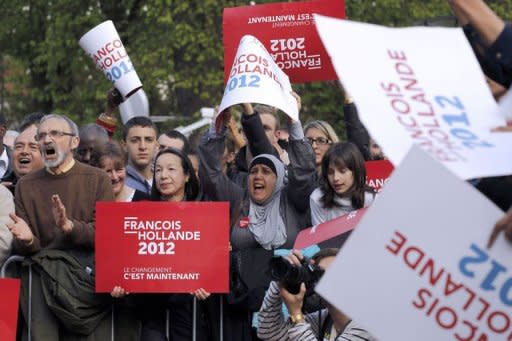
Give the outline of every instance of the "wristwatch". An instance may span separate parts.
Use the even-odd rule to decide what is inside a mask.
[[[293,325],[300,323],[304,321],[304,317],[303,314],[299,313],[300,314],[290,315],[290,319]]]

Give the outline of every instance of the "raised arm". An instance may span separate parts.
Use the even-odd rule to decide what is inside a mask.
[[[204,192],[210,200],[219,201],[228,201],[232,204],[242,200],[244,193],[244,189],[232,182],[222,170],[221,160],[225,147],[225,128],[223,125],[221,131],[218,135],[215,131],[215,125],[213,122],[208,132],[203,135],[198,150],[200,160],[199,173],[200,182]]]
[[[290,128],[289,149],[288,154],[290,162],[288,166],[288,181],[287,192],[289,200],[300,213],[308,210],[309,206],[309,196],[317,185],[316,180],[316,169],[314,152],[312,146],[305,140],[303,130],[300,121],[290,121]],[[297,99],[298,105],[300,109],[300,99]]]
[[[355,144],[358,148],[366,161],[370,159],[369,143],[370,139],[368,132],[360,120],[358,115],[358,111],[356,106],[354,102],[350,99],[350,101],[345,101],[343,108],[344,114],[345,124],[347,135],[347,140]]]
[[[481,66],[487,76],[498,83],[508,88],[512,82],[512,26],[507,24],[494,13],[491,8],[487,6],[485,2],[480,0],[448,0],[455,14],[463,26],[465,35],[470,43]]]
[[[245,146],[246,145],[246,141],[244,140],[243,136],[239,131],[237,124],[233,116],[231,116],[228,122],[228,127],[235,142],[237,149],[237,150]]]
[[[261,154],[272,154],[279,158],[279,155],[275,151],[271,143],[266,136],[265,131],[259,113],[252,109],[252,105],[248,104],[244,104],[244,112],[242,115],[241,122],[243,130],[248,142],[248,146],[251,153],[253,157],[257,156]]]
[[[470,24],[477,32],[486,46],[487,48],[494,43],[506,25],[492,10],[483,0],[448,0],[449,3],[458,19],[463,25]]]
[[[282,340],[286,339],[287,329],[291,326],[289,322],[285,321],[282,311],[282,300],[280,294],[280,290],[276,282],[271,282],[268,290],[267,291],[260,310],[258,314],[258,337],[263,340]]]
[[[363,155],[365,160],[370,160],[370,150],[369,146],[370,142],[370,137],[367,130],[362,123],[359,117],[357,108],[350,94],[346,90],[341,83],[337,81],[335,85],[342,93],[344,100],[343,108],[345,125],[347,134],[347,140],[355,144]]]
[[[283,287],[280,288],[277,282],[272,281],[266,294],[261,308],[258,315],[258,337],[264,340],[287,340],[316,341],[319,333],[318,314],[316,313],[309,315],[303,316],[302,311],[306,287],[302,282],[299,292],[295,294],[291,293]],[[293,264],[300,265],[299,257],[303,256],[294,249],[294,254],[290,254],[287,258]],[[283,302],[286,306],[291,318],[287,320],[284,319],[282,308]],[[320,326],[326,318],[326,310],[321,312],[320,319]]]

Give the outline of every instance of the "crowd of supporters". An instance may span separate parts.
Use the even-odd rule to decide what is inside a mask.
[[[302,122],[278,115],[276,108],[263,105],[242,104],[240,123],[227,112],[203,134],[198,145],[194,146],[176,129],[160,134],[157,126],[146,116],[134,117],[121,126],[102,125],[102,120],[79,127],[66,116],[40,113],[28,114],[19,126],[11,145],[5,145],[8,122],[0,115],[0,223],[0,265],[11,255],[25,256],[23,264],[11,272],[22,281],[18,337],[26,341],[30,328],[31,340],[109,340],[113,337],[120,340],[191,340],[193,336],[200,340],[374,340],[373,336],[345,313],[317,297],[303,284],[293,294],[282,281],[273,281],[269,265],[276,255],[287,254],[286,261],[295,266],[302,266],[310,262],[321,271],[326,270],[348,235],[336,238],[313,250],[291,251],[299,231],[372,204],[378,197],[374,189],[366,185],[365,161],[384,159],[385,155],[359,120],[355,103],[339,83],[344,100],[343,115],[349,141],[340,141],[332,126],[340,123],[320,120]],[[226,201],[230,208],[230,290],[228,294],[211,294],[201,287],[189,294],[130,294],[121,286],[114,286],[110,295],[95,294],[93,277],[94,267],[95,203],[99,201],[133,202],[142,200],[175,202],[194,201]],[[451,0],[450,4],[462,24],[497,98],[510,86],[512,78],[512,26],[503,22],[480,0]],[[505,210],[510,207],[510,177],[478,179],[475,186]],[[490,245],[502,229],[512,241],[512,210],[495,225]],[[54,290],[57,285],[68,300],[77,300],[76,304],[63,303]],[[292,93],[300,113],[301,101],[299,94]],[[113,114],[116,104],[109,103],[108,116]],[[120,141],[113,139],[115,129],[119,129]],[[286,120],[286,132],[280,125]]]

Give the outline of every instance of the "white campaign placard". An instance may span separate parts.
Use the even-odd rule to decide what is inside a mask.
[[[292,90],[288,76],[278,67],[266,49],[257,38],[246,34],[241,40],[236,54],[226,86],[219,110],[221,112],[233,105],[244,103],[257,103],[264,104],[275,107],[283,111],[294,120],[298,120],[298,114],[297,103],[295,99],[291,94]]]
[[[126,51],[124,46],[112,21],[108,20],[98,25],[83,35],[79,41],[80,45],[92,59],[96,65],[122,94],[125,98],[136,90],[143,86]]]
[[[512,89],[510,89],[499,99],[499,104],[496,110],[497,110],[498,115],[502,116],[506,120],[508,125],[512,124]]]
[[[494,224],[504,213],[471,186],[457,177],[417,146],[413,147],[400,166],[396,169],[379,197],[369,209],[321,280],[315,290],[349,316],[367,328],[379,341],[506,340],[512,332],[512,269],[510,265],[512,246],[501,236],[490,250],[486,245]]]
[[[395,166],[399,164],[412,144],[416,144],[443,163],[460,177],[466,179],[487,176],[512,174],[512,134],[499,134],[489,132],[492,128],[505,125],[505,118],[495,113],[496,105],[472,50],[461,29],[453,28],[390,28],[341,20],[315,15],[315,21],[321,38],[332,60],[338,76],[356,102],[361,120]]]

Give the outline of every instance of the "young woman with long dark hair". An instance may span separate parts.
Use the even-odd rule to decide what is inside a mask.
[[[310,197],[311,219],[313,226],[335,218],[354,210],[369,206],[373,202],[375,195],[375,191],[370,187],[366,185],[366,171],[363,156],[357,147],[351,142],[333,144],[325,154],[322,160],[321,167],[321,176],[320,187],[314,190]]]

